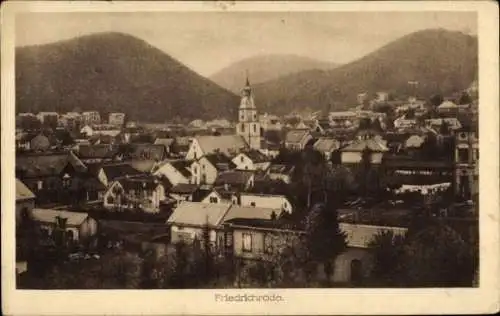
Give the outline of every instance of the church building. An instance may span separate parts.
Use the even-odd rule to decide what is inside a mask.
[[[260,124],[258,119],[257,110],[254,103],[254,99],[251,87],[247,76],[246,85],[242,90],[241,103],[240,101],[239,111],[238,115],[239,115],[238,123],[236,129],[236,133],[244,138],[247,143],[251,149],[259,150],[261,147],[261,131]]]

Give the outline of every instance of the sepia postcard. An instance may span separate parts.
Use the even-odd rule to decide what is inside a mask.
[[[328,2],[254,2],[250,1],[152,2],[13,1],[2,4],[2,71],[1,144],[2,170],[2,312],[9,315],[375,315],[496,313],[500,310],[499,211],[499,87],[498,5],[487,1]]]

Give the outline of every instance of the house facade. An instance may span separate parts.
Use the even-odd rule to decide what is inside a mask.
[[[201,241],[203,238],[204,231],[209,230],[210,242],[214,245],[223,241],[220,228],[220,224],[225,214],[231,206],[230,204],[204,203],[186,201],[179,204],[167,221],[167,223],[171,229],[171,242],[176,243],[180,242],[191,243],[197,240]]]
[[[165,190],[162,184],[152,177],[124,177],[113,182],[104,195],[103,206],[108,209],[119,210],[117,211],[128,209],[140,209],[148,213],[158,213],[160,209],[160,204],[165,198]]]
[[[310,129],[294,129],[296,130],[291,130],[286,134],[285,141],[285,147],[290,150],[295,151],[297,151],[304,150],[306,146],[309,142],[313,140],[313,138],[309,130]]]
[[[101,119],[100,114],[98,111],[87,111],[82,113],[82,123],[88,125],[99,124],[101,123]]]
[[[18,179],[16,179],[16,219],[16,228],[20,224],[22,219],[25,214],[30,214],[35,205],[35,196],[31,190],[23,183]]]
[[[200,158],[205,155],[216,153],[220,153],[224,154],[229,157],[235,155],[243,150],[248,149],[248,146],[244,139],[239,135],[222,135],[218,136],[198,136],[193,138],[190,144],[187,152],[185,158],[187,160],[196,160]]]
[[[98,227],[96,220],[90,217],[87,213],[48,209],[40,209],[36,208],[32,210],[33,220],[38,223],[41,229],[48,235],[52,234],[56,226],[58,219],[65,221],[65,230],[67,233],[67,238],[72,241],[79,242],[83,241],[95,235],[96,235]]]
[[[246,192],[233,195],[232,199],[232,203],[236,205],[262,208],[279,209],[291,214],[293,210],[293,205],[286,196],[282,195],[259,194],[253,193],[244,193]]]
[[[269,167],[271,163],[271,159],[262,153],[258,151],[249,151],[240,153],[233,158],[232,161],[236,166],[236,169],[241,170],[250,170],[254,171],[258,170],[265,171]]]
[[[119,126],[123,126],[125,122],[125,114],[123,113],[113,112],[115,113],[109,113],[108,123],[112,125]]]
[[[347,146],[341,149],[341,160],[342,164],[358,164],[362,162],[363,158],[363,155],[366,151],[369,155],[370,161],[373,164],[381,164],[383,156],[388,150],[388,149],[384,143],[374,138],[368,139],[359,139],[354,141]]]
[[[478,167],[479,157],[479,146],[477,132],[463,129],[458,131],[455,136],[455,193],[463,198],[468,199],[479,193],[479,171]]]
[[[299,229],[288,229],[281,227],[274,221],[236,218],[225,223],[225,230],[232,240],[228,242],[231,254],[238,258],[243,259],[247,265],[251,265],[257,260],[270,260],[282,247],[297,245],[303,240],[304,232]],[[395,236],[403,236],[408,232],[406,228],[339,223],[340,229],[347,234],[347,249],[333,260],[334,273],[332,281],[338,283],[349,283],[363,280],[369,276],[373,268],[373,256],[369,244],[377,234],[386,231],[392,231]],[[321,272],[316,274],[315,279],[324,279],[325,275]]]

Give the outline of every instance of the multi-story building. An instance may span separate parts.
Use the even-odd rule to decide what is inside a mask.
[[[478,179],[479,171],[478,167],[479,155],[479,151],[478,136],[476,131],[466,128],[464,128],[457,131],[455,135],[455,193],[461,197],[469,200],[473,195],[478,194]]]
[[[56,127],[59,119],[59,114],[56,112],[39,112],[37,115],[38,120],[43,124],[49,124],[52,122]]]
[[[251,149],[260,149],[261,145],[261,131],[260,124],[259,120],[257,116],[257,110],[255,106],[254,101],[253,95],[248,78],[247,79],[246,84],[242,91],[242,95],[239,110],[239,122],[237,125],[236,130],[237,134],[243,137]]]
[[[84,125],[88,125],[99,124],[101,123],[101,119],[100,115],[98,111],[88,111],[82,113],[82,120]]]
[[[116,113],[110,113],[109,116],[108,123],[112,125],[119,126],[123,126],[125,122],[125,115],[124,113],[120,113],[114,112]]]

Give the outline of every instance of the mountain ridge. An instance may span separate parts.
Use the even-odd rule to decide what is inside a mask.
[[[314,110],[323,110],[344,109],[356,102],[357,93],[367,92],[371,94],[380,91],[386,91],[401,96],[413,94],[413,88],[408,86],[408,81],[419,81],[416,92],[419,97],[426,99],[435,93],[448,94],[466,88],[477,74],[477,38],[460,32],[437,29],[429,29],[408,34],[354,61],[329,70],[307,70],[254,85],[256,104],[264,111],[283,114],[308,107]]]
[[[279,78],[285,75],[296,73],[304,70],[315,69],[332,69],[339,65],[332,62],[320,60],[304,56],[293,54],[261,54],[242,59],[224,67],[208,77],[212,81],[234,93],[238,93],[240,88],[241,82],[245,81],[246,73],[248,72],[251,83],[256,84]]]
[[[91,34],[47,44],[16,47],[16,94],[17,110],[36,112],[42,110],[70,111],[76,108],[83,110],[95,109],[105,113],[112,111],[124,111],[131,119],[158,122],[175,119],[213,118],[222,117],[231,118],[236,115],[238,100],[237,96],[198,74],[179,61],[143,40],[128,34],[113,32],[105,32]]]

